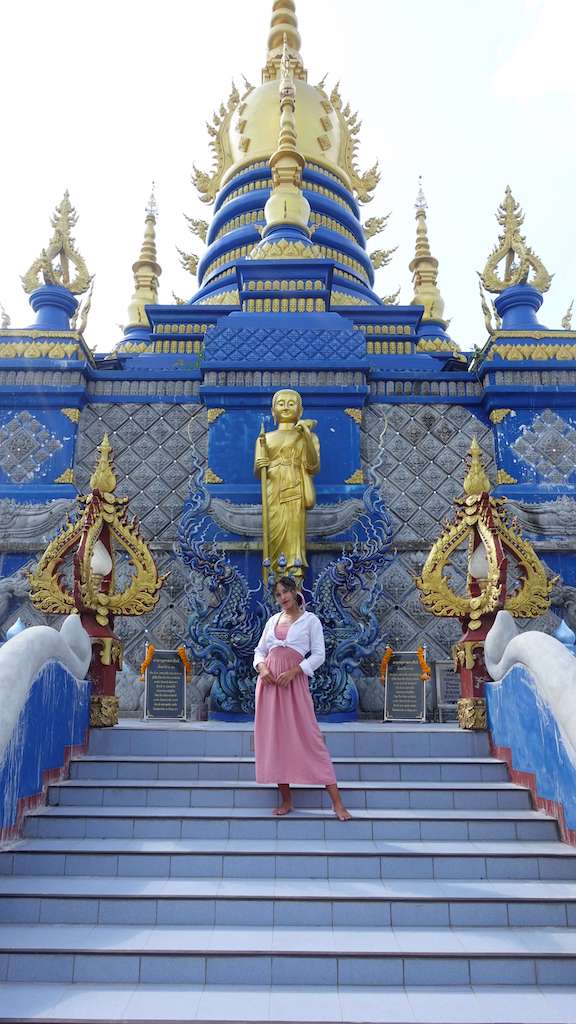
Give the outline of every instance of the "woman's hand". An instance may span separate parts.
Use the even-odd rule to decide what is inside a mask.
[[[276,679],[276,684],[285,688],[299,672],[300,670],[298,665],[293,668],[285,671],[279,674]]]
[[[260,662],[257,667],[258,674],[263,683],[269,684],[271,683],[275,683],[276,681],[265,662]]]

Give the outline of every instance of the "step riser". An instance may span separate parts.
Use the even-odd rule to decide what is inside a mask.
[[[277,805],[277,793],[271,789],[211,788],[194,788],[100,787],[85,787],[79,784],[49,787],[48,803],[53,806],[134,807],[225,807],[271,809]],[[529,791],[520,789],[498,790],[412,790],[408,788],[395,790],[343,790],[343,797],[350,810],[358,809],[495,810],[528,810],[532,807]],[[295,786],[294,805],[301,809],[330,809],[330,799],[324,790],[299,790]]]
[[[311,840],[338,839],[355,840],[491,841],[553,841],[559,839],[557,825],[552,821],[443,821],[416,820],[375,822],[354,820],[346,823],[344,832],[341,823],[335,821],[301,822],[295,819],[280,822],[276,820],[187,820],[176,817],[165,819],[103,817],[93,818],[81,816],[66,818],[37,815],[26,818],[23,834],[27,838],[71,838],[210,839],[269,839]]]
[[[576,880],[576,858],[568,856],[473,856],[428,855],[412,856],[396,856],[340,854],[336,855],[284,853],[278,856],[230,851],[226,853],[146,854],[142,853],[124,854],[103,853],[99,854],[32,852],[0,853],[0,875],[45,875],[149,877],[270,878],[372,878],[441,879],[453,880],[486,879]]]
[[[184,764],[155,763],[135,764],[119,761],[108,763],[99,763],[76,761],[70,765],[70,778],[79,780],[160,781],[224,781],[255,782],[254,764],[235,764],[231,763],[202,765],[196,763]],[[336,774],[339,782],[462,782],[509,782],[507,766],[499,763],[492,765],[418,765],[414,766],[396,765],[335,765]]]
[[[91,755],[174,757],[249,757],[254,755],[252,731],[211,731],[204,729],[188,729],[184,727],[170,730],[139,729],[93,730],[90,737],[89,751]],[[367,732],[325,732],[324,737],[332,757],[387,757],[418,758],[423,757],[456,758],[490,757],[487,733],[442,731],[391,732],[384,729]]]
[[[0,955],[0,980],[23,982],[42,981],[67,983],[202,984],[249,986],[300,986],[304,984],[359,986],[502,985],[503,973],[509,985],[574,985],[576,981],[576,959],[560,956],[552,958],[527,957],[499,958],[495,957],[375,956],[323,955],[319,956],[254,954],[242,956],[232,952],[228,955],[120,954],[32,954],[18,952]]]
[[[430,901],[400,900],[340,901],[305,899],[296,900],[260,899],[129,898],[94,898],[28,897],[0,897],[0,924],[138,925],[143,926],[264,927],[403,928],[442,927],[465,928],[576,927],[576,901],[538,903],[486,901]]]

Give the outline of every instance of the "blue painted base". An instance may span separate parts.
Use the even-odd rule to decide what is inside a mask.
[[[512,754],[512,768],[518,771],[534,774],[537,785],[537,795],[543,799],[552,801],[563,808],[566,825],[570,830],[576,830],[576,766],[567,750],[558,725],[550,709],[543,701],[537,690],[534,679],[523,666],[517,665],[510,670],[500,683],[486,684],[486,695],[489,727],[495,746],[509,748]]]

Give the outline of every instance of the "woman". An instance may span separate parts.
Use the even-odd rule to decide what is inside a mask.
[[[293,808],[290,784],[326,785],[335,813],[341,821],[352,817],[342,803],[331,760],[317,723],[307,679],[326,660],[322,627],[318,617],[305,611],[303,599],[292,577],[282,577],[276,584],[274,593],[282,611],[268,619],[255,653],[254,664],[259,676],[256,692],[255,738],[256,780],[260,783],[277,783],[282,803],[272,812],[278,816],[288,814]]]

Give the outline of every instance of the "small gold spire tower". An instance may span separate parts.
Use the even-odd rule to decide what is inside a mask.
[[[438,321],[445,327],[444,314],[444,301],[437,285],[438,271],[438,260],[432,256],[429,242],[426,215],[427,204],[422,187],[422,180],[420,176],[419,181],[419,189],[415,203],[417,223],[415,257],[408,266],[413,275],[414,295],[410,303],[424,306],[423,321],[429,320]]]
[[[464,479],[463,489],[467,497],[474,496],[478,496],[485,492],[490,492],[490,482],[485,469],[481,450],[476,435],[474,435],[470,446],[469,453],[470,463]]]
[[[273,0],[271,23],[268,38],[268,50],[266,63],[262,72],[262,81],[266,82],[278,78],[281,73],[284,48],[287,48],[292,63],[294,76],[304,81],[307,81],[307,73],[304,68],[300,52],[301,40],[298,29],[294,0]]]
[[[128,318],[126,330],[137,327],[149,327],[149,323],[145,308],[146,304],[156,304],[158,300],[158,279],[161,273],[161,268],[157,261],[155,226],[156,226],[157,206],[153,185],[151,195],[146,209],[145,228],[144,237],[139,258],[132,266],[135,287],[128,310]]]
[[[265,206],[265,214],[266,226],[263,233],[265,237],[273,229],[284,225],[296,227],[310,235],[308,224],[310,213],[310,206],[302,191],[302,171],[305,165],[304,158],[297,148],[297,137],[295,113],[296,96],[293,73],[293,63],[288,47],[288,40],[285,34],[279,72],[280,114],[280,123],[278,145],[269,162],[272,170],[272,192]]]

